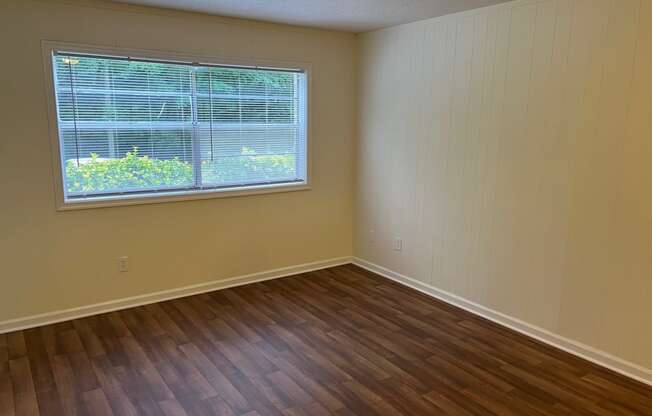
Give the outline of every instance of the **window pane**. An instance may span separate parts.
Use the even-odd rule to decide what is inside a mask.
[[[62,143],[66,196],[89,195],[193,187],[195,182],[192,153],[191,67],[177,65],[101,58],[58,55],[55,59],[60,135]]]
[[[149,191],[186,190],[305,181],[305,101],[303,91],[306,75],[292,71],[263,70],[143,61],[139,60],[55,53],[53,59],[65,197],[76,198]]]
[[[198,119],[200,123],[200,132],[202,168],[202,185],[228,186],[301,180],[297,165],[300,159],[303,125],[299,122],[300,96],[298,87],[302,74],[287,72],[241,69],[212,68],[197,73]]]

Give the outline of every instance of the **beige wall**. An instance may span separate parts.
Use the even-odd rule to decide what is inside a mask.
[[[368,33],[360,37],[360,108],[355,255],[477,303],[652,369],[652,0],[522,0],[513,3]],[[402,252],[392,251],[392,238],[403,237],[405,246]]]
[[[354,35],[242,21],[184,13],[97,2],[63,1],[0,0],[0,43],[2,54],[0,73],[0,285],[0,321],[287,266],[352,255],[352,152],[354,136],[354,77],[355,40]],[[159,49],[206,55],[309,62],[314,66],[312,90],[312,190],[277,194],[65,212],[55,211],[41,45],[42,39],[133,48]],[[130,256],[130,272],[117,274],[117,256]]]

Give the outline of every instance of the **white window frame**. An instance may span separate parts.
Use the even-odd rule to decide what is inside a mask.
[[[311,65],[305,62],[264,60],[245,58],[220,57],[155,50],[122,48],[51,41],[42,41],[42,51],[48,108],[49,132],[52,157],[52,167],[56,210],[60,211],[118,206],[148,204],[251,195],[304,190],[309,190],[312,164],[310,140],[311,130],[310,116],[312,107],[310,99],[311,83]],[[64,177],[62,169],[62,144],[59,137],[59,131],[52,56],[57,51],[64,51],[74,53],[114,56],[127,56],[148,59],[219,65],[229,65],[254,68],[273,68],[304,71],[305,77],[305,88],[301,90],[306,108],[304,129],[305,143],[305,180],[300,182],[243,186],[239,187],[144,193],[92,197],[72,200],[65,198],[64,185]]]

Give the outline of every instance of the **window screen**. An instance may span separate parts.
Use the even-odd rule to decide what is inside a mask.
[[[306,130],[305,73],[295,70],[259,69],[144,60],[129,58],[85,55],[58,52],[53,55],[53,62],[64,194],[67,200],[145,193],[203,190],[274,184],[306,182]]]

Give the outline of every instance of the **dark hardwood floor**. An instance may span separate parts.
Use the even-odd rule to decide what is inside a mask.
[[[652,389],[350,265],[300,275],[7,334],[0,336],[0,415],[331,415],[652,415]]]

